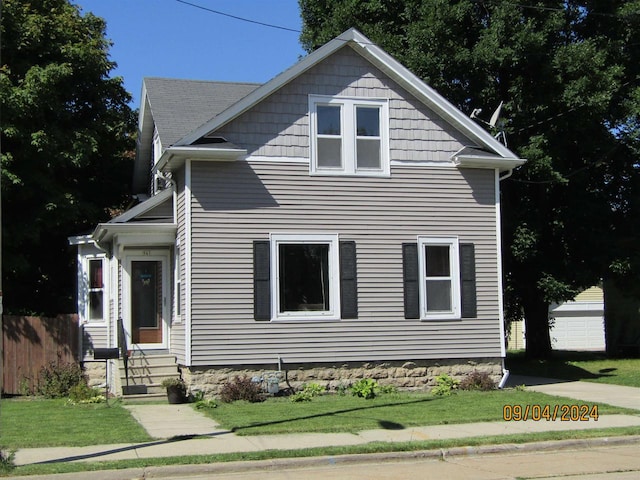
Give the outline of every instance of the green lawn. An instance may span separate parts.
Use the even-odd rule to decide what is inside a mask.
[[[580,380],[636,387],[640,387],[640,358],[631,359],[608,358],[601,353],[559,351],[553,353],[552,359],[544,360],[530,360],[526,359],[523,352],[508,353],[506,364],[511,373],[569,380]]]
[[[21,448],[55,446],[79,446],[150,441],[151,437],[145,431],[118,402],[110,402],[109,407],[105,404],[69,405],[65,399],[48,400],[26,398],[28,399],[0,399],[0,445],[6,448]]]
[[[576,404],[575,400],[564,399],[533,392],[510,389],[497,391],[483,392],[460,391],[450,397],[437,397],[427,394],[387,394],[368,400],[351,396],[326,395],[314,398],[312,402],[291,403],[287,398],[278,398],[255,404],[240,402],[221,404],[218,408],[205,411],[224,427],[242,435],[249,435],[312,432],[355,432],[370,429],[399,429],[407,427],[487,421],[503,421],[503,409],[505,405],[535,405]],[[599,404],[599,413],[623,413],[624,409]]]

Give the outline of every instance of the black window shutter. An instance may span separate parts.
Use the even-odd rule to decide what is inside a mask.
[[[270,274],[270,241],[254,241],[253,247],[254,251],[254,319],[260,321],[267,321],[271,320],[271,297]]]
[[[358,318],[357,285],[356,247],[355,241],[339,241],[340,271],[340,289],[341,319],[353,319]]]
[[[459,244],[460,264],[461,294],[461,316],[464,318],[477,318],[476,280],[475,257],[474,244],[466,243]]]
[[[403,271],[404,293],[404,313],[406,319],[420,319],[419,307],[420,303],[419,296],[419,282],[418,249],[417,243],[403,243],[402,247],[403,255]]]

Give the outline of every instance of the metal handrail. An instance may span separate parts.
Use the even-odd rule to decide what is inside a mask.
[[[128,370],[128,349],[126,335],[122,318],[119,318],[117,322],[118,326],[118,345],[120,349],[121,357],[123,360],[124,365],[125,373],[126,386],[129,387]]]

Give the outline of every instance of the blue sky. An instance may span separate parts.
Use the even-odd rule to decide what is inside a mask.
[[[110,52],[111,59],[118,64],[118,68],[112,72],[112,76],[123,76],[126,89],[134,96],[132,107],[138,107],[143,77],[149,76],[200,80],[265,82],[292,65],[305,53],[300,46],[299,33],[257,25],[216,14],[173,0],[71,0],[85,12],[89,11],[107,21],[107,36],[113,43]],[[185,0],[191,3],[232,15],[296,30],[302,29],[297,0]]]

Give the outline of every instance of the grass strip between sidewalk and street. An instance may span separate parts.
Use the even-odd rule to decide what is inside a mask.
[[[475,447],[483,445],[519,444],[545,441],[640,435],[640,427],[624,427],[617,428],[530,433],[525,434],[479,437],[444,440],[422,441],[399,443],[376,442],[355,446],[327,447],[293,450],[268,450],[256,452],[245,452],[222,454],[141,459],[99,462],[71,462],[28,465],[17,467],[4,475],[18,476],[35,475],[51,475],[61,473],[83,472],[135,468],[157,467],[175,465],[192,465],[227,462],[329,456],[394,452],[402,452],[452,448],[457,447]]]

